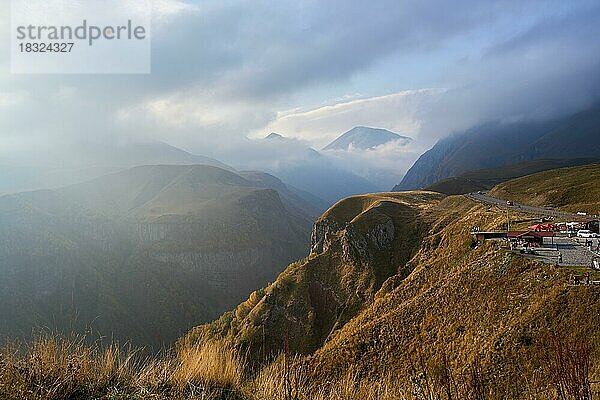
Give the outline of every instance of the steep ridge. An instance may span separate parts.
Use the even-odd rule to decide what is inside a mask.
[[[427,187],[435,182],[449,177],[458,176],[466,172],[514,164],[530,160],[555,159],[597,158],[600,153],[600,106],[596,105],[579,113],[558,119],[542,122],[492,122],[440,140],[434,147],[422,155],[409,170],[401,182],[392,190],[407,190]]]
[[[441,199],[441,195],[428,192],[388,193],[350,197],[339,202],[327,211],[314,225],[309,256],[289,266],[273,284],[252,294],[248,300],[213,323],[193,329],[184,340],[188,342],[203,340],[225,339],[250,352],[255,359],[262,355],[273,355],[287,347],[304,354],[308,354],[316,350],[336,331],[342,327],[362,309],[373,302],[375,294],[387,278],[396,275],[402,277],[408,275],[413,267],[408,262],[420,244],[420,237],[427,228],[421,216],[425,209]]]
[[[600,293],[595,286],[567,286],[573,273],[593,272],[585,268],[569,269],[528,259],[501,248],[495,243],[476,244],[470,232],[475,225],[482,230],[502,230],[507,220],[503,210],[481,204],[465,196],[444,196],[429,192],[405,192],[352,197],[338,202],[314,224],[309,257],[289,266],[272,285],[253,293],[248,300],[212,323],[197,327],[179,342],[181,346],[200,341],[226,341],[247,352],[260,363],[281,362],[273,357],[280,352],[301,354],[300,363],[314,386],[325,385],[351,376],[374,385],[378,382],[393,382],[408,393],[415,388],[425,370],[432,371],[433,379],[440,379],[440,365],[446,365],[457,379],[467,379],[475,368],[491,398],[548,398],[551,378],[547,375],[549,336],[553,333],[572,341],[597,344],[600,339]],[[512,216],[513,223],[527,225],[532,219],[515,211]],[[582,180],[595,181],[590,173],[584,171],[579,175]],[[599,362],[597,353],[592,353],[592,364]]]
[[[141,345],[158,347],[173,340],[199,321],[209,321],[237,304],[253,290],[274,279],[289,262],[302,256],[309,247],[311,219],[300,203],[290,204],[266,184],[259,186],[232,172],[209,166],[146,166],[99,178],[89,182],[53,191],[38,191],[0,197],[0,320],[11,320],[12,324],[1,324],[0,336],[28,337],[36,325],[64,331],[72,326],[77,331],[92,330]],[[282,185],[279,189],[283,197],[299,199]]]

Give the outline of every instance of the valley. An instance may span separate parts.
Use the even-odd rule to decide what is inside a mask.
[[[539,261],[510,251],[498,241],[475,242],[471,231],[474,225],[485,231],[502,230],[506,220],[505,208],[463,195],[451,196],[425,191],[369,194],[347,198],[330,207],[313,225],[310,250],[290,265],[272,283],[252,293],[245,300],[212,322],[193,328],[178,341],[173,358],[162,361],[166,398],[189,397],[191,387],[201,387],[217,396],[242,399],[278,399],[282,390],[292,390],[302,399],[325,399],[344,389],[346,398],[419,399],[413,388],[443,395],[448,388],[443,379],[456,380],[451,390],[455,398],[468,398],[476,386],[482,384],[488,399],[545,399],[557,389],[552,373],[556,365],[546,357],[547,352],[586,351],[576,343],[594,346],[600,341],[598,300],[600,291],[596,285],[570,285],[573,274],[598,273],[583,266],[567,267]],[[140,390],[156,391],[142,381],[132,381],[140,372],[133,368],[123,379],[122,393],[136,393]],[[531,224],[533,210],[515,208],[510,215],[515,226]],[[218,364],[231,369],[221,379],[212,373]],[[172,379],[184,373],[179,368],[188,368],[184,387]],[[596,352],[585,352],[585,361],[597,366]],[[590,382],[597,372],[594,366],[584,382]],[[524,198],[524,192],[510,192],[511,198]],[[187,360],[189,354],[196,354],[193,369]],[[515,187],[515,180],[493,189]],[[423,374],[430,374],[432,381],[418,381]],[[589,166],[581,179],[592,177]],[[63,349],[66,358],[71,350]]]
[[[269,1],[134,0],[118,1],[8,0],[0,13],[0,30],[7,38],[0,56],[0,400],[600,400],[600,39],[600,0],[458,1]],[[87,27],[120,27],[125,20],[145,33],[126,38],[59,44],[65,53],[43,43],[24,43],[23,27],[61,27],[76,34]]]
[[[286,264],[302,256],[308,248],[311,222],[317,208],[273,177],[258,173],[237,174],[214,166],[153,166],[139,167],[84,183],[55,190],[28,192],[0,197],[0,319],[13,321],[0,327],[1,338],[30,338],[37,328],[60,332],[71,331],[109,337],[156,349],[167,346],[198,321],[208,321],[235,305],[255,289],[274,279]]]

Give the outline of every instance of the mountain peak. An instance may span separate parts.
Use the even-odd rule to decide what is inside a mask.
[[[360,126],[356,126],[340,136],[324,148],[322,150],[348,150],[350,147],[362,150],[367,150],[386,143],[397,140],[402,140],[406,143],[413,140],[410,137],[403,136],[385,129]]]
[[[276,140],[282,139],[286,139],[283,136],[277,133],[271,132],[267,137],[266,135],[265,139],[270,139],[268,140],[274,139],[278,139]]]

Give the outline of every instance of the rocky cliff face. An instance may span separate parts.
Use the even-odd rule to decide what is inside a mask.
[[[335,240],[341,244],[343,258],[345,262],[355,265],[367,265],[373,262],[374,255],[369,248],[373,248],[380,251],[391,250],[392,243],[395,238],[395,227],[392,219],[388,217],[383,222],[377,223],[373,226],[364,234],[360,228],[356,228],[352,223],[346,223],[342,229],[335,221],[325,218],[318,221],[314,224],[311,237],[311,256],[315,256],[319,254],[328,252]]]
[[[311,246],[310,253],[314,255],[322,253],[328,250],[330,245],[333,238],[332,236],[341,230],[341,229],[336,222],[331,220],[325,219],[321,219],[314,223],[313,226],[311,236]]]
[[[286,339],[290,348],[301,353],[309,353],[325,343],[332,334],[339,329],[362,309],[373,302],[376,294],[386,279],[403,269],[420,243],[420,228],[423,224],[420,209],[427,201],[439,201],[442,196],[430,194],[381,194],[349,198],[339,203],[328,211],[314,224],[311,237],[311,249],[308,257],[289,266],[271,286],[254,294],[234,311],[223,316],[212,324],[201,326],[191,331],[183,341],[221,338],[247,349],[254,356],[268,349],[272,353],[283,349]]]

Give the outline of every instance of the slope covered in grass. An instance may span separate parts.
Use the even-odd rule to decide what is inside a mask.
[[[599,312],[600,290],[594,287],[569,288],[566,284],[573,271],[528,260],[499,249],[492,242],[472,249],[469,230],[473,226],[489,229],[499,228],[503,222],[503,217],[463,198],[453,197],[443,201],[429,211],[431,229],[426,236],[422,246],[411,262],[418,264],[406,279],[390,278],[377,294],[375,302],[346,325],[307,361],[320,379],[328,380],[350,369],[362,375],[383,378],[390,370],[402,376],[410,376],[414,355],[421,351],[434,358],[444,352],[450,364],[461,373],[466,373],[475,362],[480,363],[498,398],[510,398],[514,392],[529,385],[518,379],[533,379],[543,364],[543,351],[540,347],[548,332],[559,332],[571,338],[586,338],[597,344],[600,339]],[[534,384],[543,387],[548,383],[542,379]]]
[[[427,187],[426,189],[449,195],[463,194],[483,190],[487,190],[503,182],[520,177],[525,176],[544,171],[568,167],[585,165],[600,161],[599,159],[589,158],[578,158],[576,159],[546,159],[529,161],[488,169],[479,170],[467,172],[456,177],[443,179]]]
[[[171,343],[200,321],[210,321],[240,302],[254,290],[273,280],[290,262],[303,256],[309,248],[313,207],[276,178],[265,174],[242,175],[220,168],[203,165],[179,166],[162,165],[138,167],[65,188],[22,193],[0,197],[0,339],[30,337],[33,328],[42,326],[61,332],[72,330],[79,332],[92,331],[136,344],[158,348]]]
[[[324,214],[313,229],[312,252],[308,258],[292,265],[270,286],[255,293],[245,302],[213,323],[193,329],[179,345],[220,339],[244,351],[269,368],[283,368],[281,358],[273,362],[273,356],[282,351],[302,356],[297,360],[307,387],[326,387],[333,382],[352,382],[353,387],[360,387],[360,382],[372,388],[380,387],[407,398],[419,398],[413,390],[433,385],[442,390],[450,375],[465,392],[456,398],[473,398],[469,394],[480,383],[490,399],[521,398],[550,399],[554,390],[548,358],[557,347],[550,344],[557,333],[568,348],[575,349],[581,343],[595,348],[600,342],[600,290],[594,286],[571,287],[567,285],[572,274],[582,272],[525,259],[502,249],[495,242],[476,246],[470,233],[473,225],[485,230],[501,229],[506,217],[500,209],[489,208],[462,196],[444,197],[428,192],[410,192],[353,197],[338,203]],[[388,220],[394,228],[392,235],[380,235]],[[591,364],[597,366],[598,354],[591,353]],[[432,382],[421,381],[426,370]],[[515,222],[527,216],[512,215]],[[593,367],[590,376],[598,375]]]
[[[351,197],[338,202],[317,221],[313,229],[311,253],[308,257],[289,266],[273,284],[252,294],[247,301],[211,324],[192,330],[184,341],[224,339],[249,351],[254,359],[275,355],[286,346],[307,355],[319,348],[332,334],[355,316],[363,308],[372,302],[376,293],[387,278],[398,273],[405,275],[409,273],[407,262],[418,249],[422,233],[427,229],[421,215],[423,210],[441,199],[441,195],[429,192],[385,193]]]
[[[585,166],[559,169],[548,171],[512,180],[496,186],[490,191],[490,195],[502,199],[508,199],[529,205],[557,208],[563,210],[573,212],[583,211],[591,214],[600,215],[600,164],[592,164]]]

